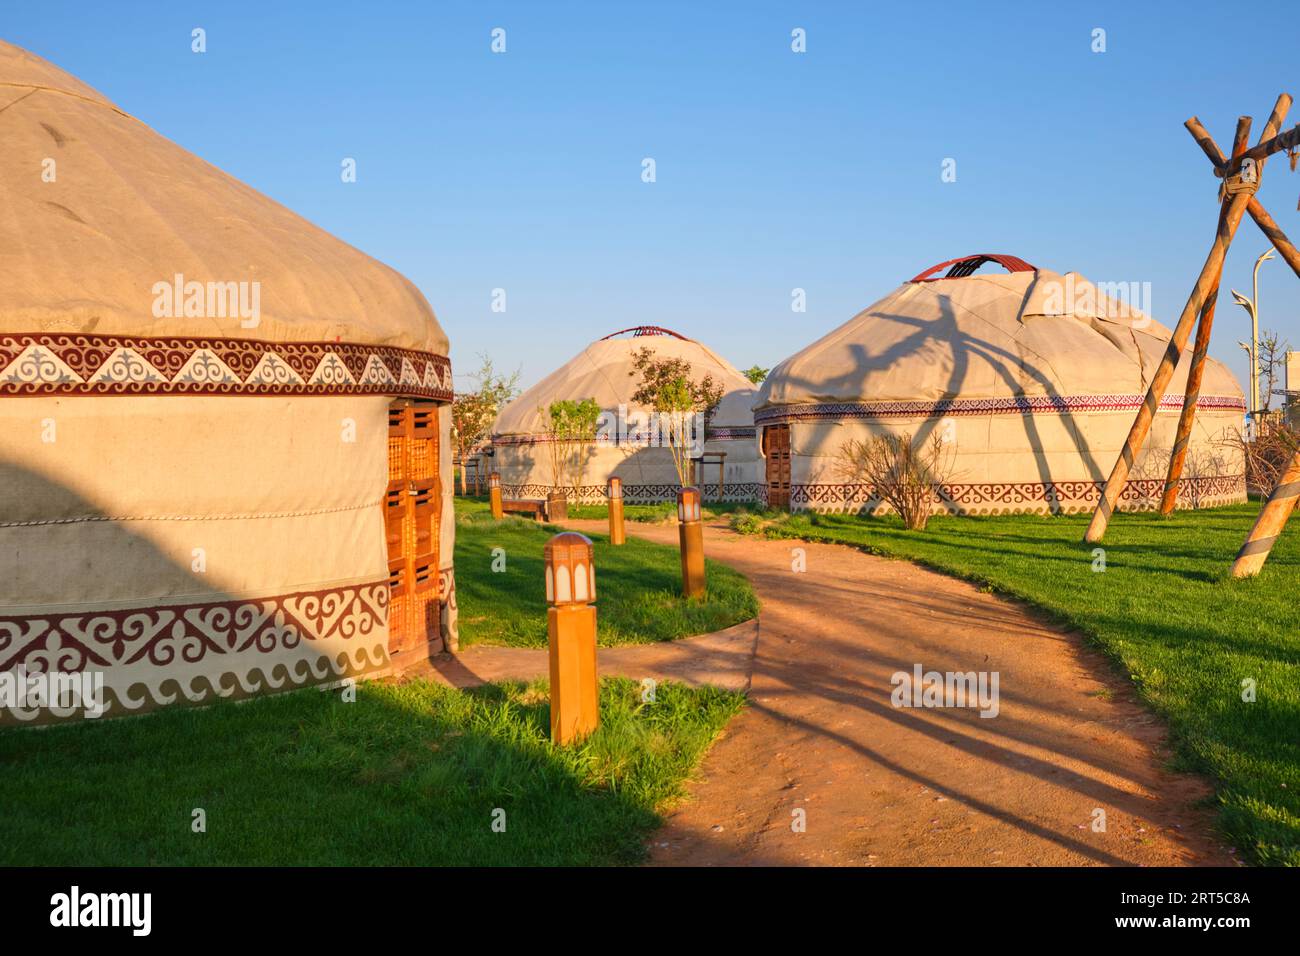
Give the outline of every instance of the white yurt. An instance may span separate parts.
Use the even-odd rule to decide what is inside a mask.
[[[639,503],[674,499],[679,484],[670,449],[647,437],[649,411],[631,400],[641,383],[633,365],[640,350],[649,348],[657,358],[686,360],[696,382],[709,375],[722,389],[722,397],[707,422],[694,476],[706,501],[758,501],[762,488],[751,408],[756,391],[750,380],[702,343],[658,326],[641,326],[616,332],[588,345],[574,358],[530,388],[503,409],[492,431],[492,453],[487,467],[500,473],[503,492],[509,498],[544,498],[555,486],[545,421],[548,407],[555,401],[594,399],[602,410],[602,424],[625,418],[627,427],[602,429],[596,441],[581,448],[582,476],[576,495],[577,501],[603,501],[609,477],[620,477],[625,500]],[[576,496],[571,488],[565,489],[571,499]]]
[[[68,675],[101,689],[98,709],[68,698],[0,699],[0,720],[36,722],[101,713],[111,716],[178,702],[198,703],[378,674],[420,659],[454,641],[455,624],[449,436],[451,381],[447,339],[423,295],[402,276],[167,140],[74,77],[21,49],[0,42],[0,602],[0,686],[14,690],[14,676]]]
[[[845,481],[845,446],[885,432],[921,440],[939,434],[943,510],[973,514],[1088,510],[1096,503],[1172,332],[1136,308],[1142,287],[1097,286],[1075,273],[1057,274],[1011,256],[977,255],[938,264],[904,284],[838,328],[779,364],[765,380],[755,405],[767,498],[771,506],[824,511],[875,511],[881,507],[870,487]],[[1208,506],[1245,501],[1244,461],[1228,439],[1242,427],[1245,404],[1240,387],[1222,363],[1207,361],[1178,506]],[[1163,401],[1120,507],[1143,509],[1158,505],[1191,359],[1188,348]],[[1000,265],[1007,271],[977,272],[984,265]]]

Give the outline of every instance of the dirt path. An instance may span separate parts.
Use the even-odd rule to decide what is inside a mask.
[[[601,673],[715,684],[750,691],[750,704],[710,752],[688,799],[651,840],[652,863],[662,865],[1234,865],[1236,861],[1211,833],[1209,812],[1193,805],[1210,793],[1202,779],[1164,771],[1164,727],[1132,697],[1131,689],[1083,640],[1037,621],[1021,608],[950,577],[841,546],[740,537],[719,524],[706,527],[706,552],[747,575],[763,603],[760,619],[714,634],[672,643],[603,649],[598,654]],[[922,671],[998,673],[998,715],[983,719],[974,708],[894,708],[892,675]],[[546,650],[473,647],[433,661],[424,675],[461,687],[492,680],[546,676]],[[629,533],[675,546],[676,527],[629,523]],[[572,521],[575,530],[603,532],[604,523]],[[793,571],[796,549],[802,549],[806,572]],[[1105,813],[1105,832],[1092,829],[1097,810]]]
[[[749,688],[759,628],[758,621],[753,620],[710,634],[671,642],[599,648],[597,663],[600,676],[621,676],[639,680],[649,678],[659,681],[673,680],[693,686],[708,684],[731,690],[744,691]],[[468,687],[505,679],[531,679],[548,677],[549,662],[547,649],[474,645],[454,655],[440,655],[425,666],[404,672],[403,677],[428,677],[456,687]]]
[[[1208,812],[1192,805],[1210,792],[1200,778],[1164,771],[1164,731],[1099,654],[1085,647],[1081,639],[1046,626],[1017,606],[949,577],[840,546],[740,537],[720,526],[706,528],[706,551],[749,576],[763,603],[750,693],[751,703],[707,756],[690,798],[652,839],[652,862],[663,865],[1234,865],[1234,859],[1210,832]],[[1000,710],[992,719],[968,709],[898,709],[891,705],[891,675],[919,664],[928,672],[998,671]],[[676,543],[676,527],[628,524],[631,532],[651,540]],[[794,548],[804,549],[807,572],[793,572]],[[1105,811],[1105,832],[1093,832],[1095,811]],[[570,522],[577,530],[604,530],[600,522]],[[803,811],[807,830],[795,833],[796,811]]]

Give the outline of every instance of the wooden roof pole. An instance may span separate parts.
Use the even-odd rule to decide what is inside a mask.
[[[1260,202],[1256,196],[1252,196],[1246,210],[1282,258],[1300,279],[1300,253]],[[1213,139],[1194,116],[1185,124],[1217,170],[1228,162]]]
[[[1171,378],[1210,289],[1217,286],[1226,254],[1246,209],[1251,193],[1243,190],[1232,194],[1214,241],[1191,294],[1181,314],[1165,353],[1152,379],[1145,401],[1139,409],[1124,446],[1102,491],[1098,504],[1084,538],[1085,542],[1094,543],[1102,539],[1117,501],[1124,488],[1137,454],[1149,431],[1158,405]],[[1292,103],[1288,94],[1281,94],[1263,132],[1263,139],[1274,137]]]
[[[1274,490],[1261,510],[1231,568],[1231,577],[1238,578],[1253,576],[1260,571],[1277,539],[1300,498],[1300,449],[1296,450]]]
[[[1213,324],[1222,268],[1201,309],[1193,351],[1193,357],[1186,384],[1184,399],[1170,460],[1160,508],[1160,514],[1168,515],[1175,509],[1201,385]],[[1252,119],[1243,115],[1238,120],[1234,141],[1233,154],[1238,155],[1247,148]],[[1220,228],[1226,211],[1226,203],[1221,203]]]
[[[1300,253],[1258,200],[1253,196],[1247,208],[1248,212],[1282,258],[1293,270],[1300,279]]]
[[[1277,152],[1292,149],[1300,145],[1300,123],[1282,135],[1273,134],[1268,140],[1263,140],[1256,146],[1218,166],[1215,171],[1215,175],[1221,178],[1227,175],[1237,174],[1244,160],[1248,158],[1260,161]]]

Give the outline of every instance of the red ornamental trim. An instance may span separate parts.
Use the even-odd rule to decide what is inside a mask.
[[[545,433],[493,435],[491,444],[503,446],[519,446],[547,444],[557,440]],[[755,440],[756,436],[756,428],[732,428],[706,429],[705,441]],[[606,437],[598,436],[590,442],[597,446],[620,447],[669,447],[666,443],[660,442],[653,445],[647,438],[643,438],[631,433],[626,439],[620,440],[616,437]]]
[[[972,275],[982,265],[987,262],[996,262],[1012,273],[1037,271],[1036,267],[1015,256],[1000,254],[989,254],[985,253],[947,260],[931,267],[909,281],[913,283],[937,281],[944,278],[963,278]],[[952,267],[943,277],[933,277],[934,273],[948,266]]]
[[[1075,505],[1095,505],[1104,481],[1064,480],[1055,482],[947,483],[939,487],[944,507],[958,511],[977,506],[1011,507],[1020,506],[1043,506],[1051,510],[1064,503]],[[870,486],[863,484],[791,484],[790,503],[813,506],[860,507],[879,504]],[[1213,501],[1232,498],[1245,499],[1245,475],[1184,478],[1180,485],[1179,502],[1194,505],[1202,500]],[[1121,495],[1121,503],[1136,503],[1159,500],[1164,490],[1165,478],[1130,479]]]
[[[681,487],[675,483],[653,484],[625,484],[622,489],[625,502],[650,503],[674,500]],[[765,485],[758,483],[725,483],[723,501],[755,502],[763,500]],[[503,495],[514,498],[543,498],[556,489],[546,484],[509,484],[502,482]],[[565,489],[570,501],[589,503],[606,501],[607,485],[580,485],[575,496],[573,489]],[[706,502],[719,500],[719,485],[715,482],[698,485]]]
[[[706,428],[706,441],[754,440],[756,436],[756,427],[719,427],[717,428]]]
[[[22,666],[29,672],[80,672],[89,666],[100,668],[145,663],[163,667],[178,661],[194,664],[208,656],[252,652],[266,654],[295,647],[303,641],[364,638],[386,625],[390,585],[386,581],[261,598],[134,608],[115,611],[84,611],[26,615],[0,615],[0,672]]]
[[[418,397],[450,402],[453,394],[450,362],[445,355],[406,349],[335,342],[282,343],[248,339],[189,337],[145,337],[84,334],[21,333],[0,335],[0,395],[302,395],[375,394]]]
[[[936,401],[900,401],[816,403],[770,406],[755,412],[755,425],[763,425],[807,421],[904,417],[961,416],[1008,414],[1069,414],[1089,412],[1136,411],[1145,401],[1146,395],[1094,395],[1090,396],[1022,396],[980,399],[948,399]],[[1197,410],[1226,410],[1246,412],[1245,400],[1235,396],[1203,396],[1198,399]],[[1178,410],[1182,408],[1183,396],[1169,393],[1159,403],[1159,410]]]

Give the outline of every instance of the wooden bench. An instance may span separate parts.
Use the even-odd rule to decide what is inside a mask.
[[[525,514],[531,516],[539,522],[547,519],[547,501],[542,499],[502,499],[502,512],[507,513]]]
[[[538,521],[567,521],[567,499],[563,493],[553,492],[545,499],[502,499],[502,513],[511,513],[529,515]]]

